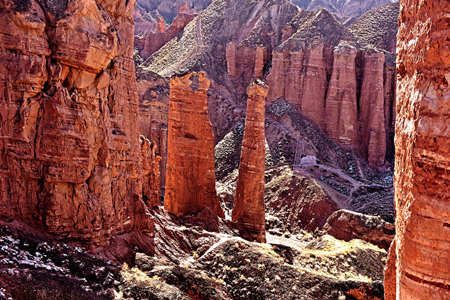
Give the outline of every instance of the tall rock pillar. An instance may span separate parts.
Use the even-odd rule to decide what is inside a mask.
[[[219,204],[215,189],[214,150],[214,139],[212,127],[209,119],[207,103],[207,91],[210,85],[205,73],[191,73],[181,77],[172,77],[170,84],[169,118],[168,127],[168,158],[166,170],[166,189],[164,206],[166,210],[178,216],[182,216],[200,211],[205,208],[209,208],[218,215],[223,217],[223,212]]]
[[[264,194],[265,151],[265,102],[268,92],[268,87],[262,82],[258,80],[248,86],[247,95],[248,93],[246,120],[240,160],[239,174],[236,191],[235,204],[232,214],[232,219],[237,225],[243,237],[252,241],[265,242],[265,217]]]
[[[384,101],[384,89],[383,82],[385,57],[383,53],[377,52],[364,54],[364,68],[363,81],[361,89],[360,106],[361,134],[360,139],[361,143],[361,147],[363,154],[371,165],[379,167],[383,165],[385,161],[386,149],[386,133],[385,124]]]
[[[450,58],[448,25],[450,10],[450,2],[436,0],[422,1],[400,0],[397,70],[397,112],[395,146],[396,150],[395,180],[396,236],[391,249],[385,276],[386,299],[450,299],[450,164]]]
[[[319,126],[320,128],[324,128],[324,106],[327,81],[326,72],[326,67],[324,57],[324,45],[321,43],[312,48],[307,50],[305,54],[304,69],[302,91],[302,97],[300,101],[301,109],[302,114]]]
[[[331,138],[345,146],[356,146],[357,136],[357,87],[355,65],[355,60],[357,52],[355,48],[348,46],[344,46],[335,48],[334,53],[333,70],[328,89],[327,99],[326,97],[325,115],[327,116],[326,131]]]

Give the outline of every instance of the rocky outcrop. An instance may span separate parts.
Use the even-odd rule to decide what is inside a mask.
[[[357,86],[355,60],[357,53],[355,48],[349,46],[345,46],[334,49],[333,68],[326,99],[325,114],[328,121],[326,124],[326,131],[329,136],[343,145],[352,146],[356,146],[358,134],[357,121]]]
[[[450,94],[450,55],[448,47],[448,16],[450,12],[450,4],[445,1],[432,1],[420,2],[401,0],[400,5],[397,69],[398,78],[397,87],[397,115],[395,145],[396,149],[395,181],[396,229],[395,246],[391,248],[389,262],[385,277],[386,286],[393,288],[386,291],[386,299],[450,299],[450,275],[448,271],[450,263],[450,220],[449,216],[450,182],[450,129],[448,125],[450,114],[449,98]]]
[[[349,241],[353,239],[359,239],[364,240],[388,251],[388,249],[394,237],[395,232],[394,225],[386,222],[379,217],[361,214],[346,210],[340,210],[335,212],[330,216],[328,218],[326,223],[323,228],[324,232],[333,236],[340,240]]]
[[[279,230],[283,233],[288,232],[295,234],[299,233],[303,230],[312,231],[322,227],[326,222],[328,217],[339,209],[339,205],[328,194],[325,189],[310,176],[302,176],[290,168],[286,167],[278,167],[270,170],[266,172],[267,183],[265,189],[265,198],[267,218],[267,226],[270,233],[275,233]]]
[[[311,49],[296,51],[285,51],[273,50],[272,68],[267,80],[271,88],[268,97],[271,102],[282,98],[299,109],[303,115],[325,130],[330,137],[344,147],[358,150],[368,161],[373,166],[380,167],[384,164],[387,150],[393,151],[391,129],[396,117],[392,114],[394,105],[393,96],[393,83],[394,73],[390,67],[385,65],[385,54],[377,52],[373,53],[359,50],[353,46],[344,43],[333,49],[333,64],[329,64],[323,44]],[[327,69],[331,70],[331,79],[327,79]],[[363,57],[363,63],[360,67],[358,62],[359,57]],[[362,76],[358,81],[361,68]]]
[[[153,158],[142,155],[138,134],[134,131],[138,112],[134,62],[131,57],[133,53],[133,25],[132,16],[134,1],[91,1],[51,2],[42,5],[36,1],[4,1],[0,3],[0,136],[0,218],[8,220],[18,220],[62,238],[80,241],[92,246],[108,245],[112,236],[140,230],[142,244],[151,238],[152,226],[146,214],[146,207],[142,199],[142,162]]]
[[[253,78],[263,78],[263,69],[268,57],[268,52],[264,47],[260,46],[255,47],[237,46],[235,42],[230,42],[226,47],[226,57],[228,74],[235,85],[239,94],[244,94],[244,87],[249,85]]]
[[[304,9],[315,10],[320,8],[324,8],[328,10],[334,14],[340,19],[345,20],[358,17],[362,15],[366,12],[377,7],[394,2],[395,1],[389,0],[349,0],[345,1],[337,0],[291,0],[291,2],[295,4]]]
[[[166,188],[164,205],[166,210],[173,214],[180,216],[198,212],[207,208],[223,218],[223,212],[219,205],[215,189],[214,154],[214,138],[212,128],[209,119],[207,104],[207,92],[210,86],[210,82],[207,78],[205,73],[191,73],[187,75],[172,78],[170,84],[170,93],[168,139],[168,156],[166,180]]]
[[[235,200],[232,217],[233,222],[237,224],[242,236],[252,241],[265,242],[265,217],[264,194],[265,148],[265,101],[268,91],[268,85],[256,79],[248,88],[247,92],[248,96],[246,117],[244,134],[243,139]]]
[[[180,6],[177,16],[166,30],[164,20],[161,16],[158,18],[157,25],[155,30],[145,32],[143,36],[138,36],[136,43],[137,48],[141,57],[145,59],[158,50],[166,43],[176,36],[196,15],[196,12],[190,10],[184,6]]]
[[[269,96],[269,100],[275,100],[280,98],[284,98],[290,103],[299,108],[305,116],[320,126],[323,126],[325,95],[327,82],[326,73],[326,63],[324,59],[324,44],[319,44],[309,49],[296,51],[290,51],[287,49],[281,51],[277,50],[273,51],[272,69],[267,79],[271,90]]]
[[[152,73],[146,73],[138,72],[137,77],[137,84],[139,99],[139,116],[138,120],[139,128],[139,133],[144,136],[154,144],[155,152],[157,156],[161,157],[159,169],[160,169],[160,188],[164,189],[165,185],[165,181],[167,157],[167,137],[169,94],[169,80],[162,78],[156,74]]]
[[[364,53],[364,67],[362,82],[360,102],[360,145],[362,153],[371,165],[380,167],[385,163],[386,147],[385,113],[384,86],[384,63],[385,57],[383,53],[375,52],[373,53]]]
[[[151,208],[160,205],[161,188],[160,175],[160,163],[161,157],[156,155],[157,146],[149,140],[143,136],[140,137],[141,147],[141,151],[143,159],[142,169],[143,167],[142,180],[143,200],[147,206]]]
[[[391,53],[396,53],[396,36],[398,29],[398,22],[397,22],[399,11],[399,7],[398,2],[394,2],[394,3],[383,5],[369,11],[353,22],[348,27],[350,31],[362,41],[366,43],[374,46],[379,49],[383,49]]]

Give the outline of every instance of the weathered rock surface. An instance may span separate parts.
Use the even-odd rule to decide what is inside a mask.
[[[374,167],[383,167],[386,159],[393,160],[392,139],[394,74],[391,67],[393,54],[379,51],[380,55],[387,56],[380,65],[364,63],[373,51],[368,49],[373,47],[388,48],[385,44],[381,44],[379,35],[388,37],[394,41],[396,28],[377,23],[372,25],[371,20],[380,14],[385,18],[395,20],[394,9],[370,12],[370,16],[358,19],[359,24],[371,24],[369,32],[347,28],[328,11],[301,11],[286,1],[279,1],[263,4],[249,1],[248,5],[216,0],[193,21],[186,26],[181,36],[167,44],[141,65],[142,70],[150,70],[164,76],[201,69],[205,70],[213,80],[208,102],[211,109],[211,117],[217,142],[223,138],[240,119],[244,117],[245,106],[243,102],[247,85],[255,78],[265,79],[270,87],[268,100],[273,101],[282,99],[299,109],[303,116],[312,121],[346,149],[358,152]],[[368,91],[372,86],[383,92],[374,105],[364,100],[361,95],[368,99],[373,93]],[[343,49],[353,49],[351,55],[344,60],[339,59]],[[362,117],[361,111],[374,111],[374,118]],[[378,36],[370,35],[379,27]],[[381,125],[373,126],[362,122],[372,122]]]
[[[331,12],[343,20],[351,19],[358,17],[362,15],[366,12],[377,7],[382,5],[387,4],[394,2],[393,0],[328,0],[291,0],[291,2],[295,4],[304,9],[315,10],[320,8],[324,8]]]
[[[159,169],[160,169],[160,186],[163,190],[165,186],[165,181],[167,157],[167,136],[169,97],[169,81],[151,72],[143,73],[141,72],[137,74],[137,86],[139,98],[139,117],[138,121],[139,125],[139,133],[147,138],[156,146],[155,151],[156,155],[161,157]]]
[[[38,232],[31,231],[17,223],[4,225],[0,222],[0,298],[48,300],[67,299],[81,300],[86,299],[116,299],[119,294],[122,299],[240,299],[244,296],[250,299],[277,299],[282,291],[284,299],[338,299],[345,296],[354,299],[380,299],[383,293],[382,274],[386,252],[364,241],[356,240],[349,242],[340,241],[328,236],[316,236],[305,232],[289,238],[268,235],[268,244],[251,243],[235,236],[231,230],[223,228],[220,233],[206,231],[199,227],[184,226],[177,218],[169,215],[162,210],[157,209],[150,212],[155,221],[155,257],[135,252],[128,264],[122,265],[100,259],[83,249],[52,240]]]
[[[245,126],[239,168],[239,175],[237,183],[236,193],[232,217],[233,222],[237,224],[242,236],[252,241],[265,242],[265,216],[264,193],[265,153],[265,102],[268,91],[268,85],[258,80],[249,85],[247,92],[248,96]]]
[[[136,0],[136,8],[134,13],[135,27],[135,33],[138,35],[155,30],[159,17],[163,18],[165,24],[172,24],[177,15],[181,9],[183,12],[190,11],[200,11],[206,8],[211,2],[211,0]]]
[[[47,3],[42,5],[36,1],[4,1],[0,3],[0,129],[1,133],[0,152],[0,218],[8,220],[18,220],[62,238],[84,242],[92,246],[107,245],[113,236],[140,230],[143,246],[151,237],[152,225],[146,214],[146,207],[143,201],[142,163],[154,158],[142,154],[138,135],[135,131],[138,110],[133,55],[133,25],[132,16],[134,1],[89,1]]]
[[[399,13],[399,6],[398,2],[380,6],[369,11],[357,19],[348,26],[348,28],[353,34],[366,43],[374,46],[379,49],[383,49],[391,53],[396,53],[396,37],[398,29],[398,23],[397,21]]]
[[[450,188],[450,129],[448,122],[450,115],[449,99],[450,95],[450,57],[448,41],[448,16],[450,12],[450,3],[446,1],[430,1],[422,2],[402,0],[400,4],[397,69],[398,78],[397,87],[397,117],[395,142],[396,150],[395,182],[396,228],[395,246],[390,250],[390,257],[385,278],[386,286],[392,288],[386,290],[386,299],[450,299],[450,275],[449,271],[450,259]]]
[[[393,101],[393,74],[384,59],[385,54],[381,52],[375,54],[363,47],[366,41],[353,34],[326,11],[321,10],[315,13],[309,12],[300,12],[292,22],[301,24],[293,34],[273,51],[272,67],[267,77],[268,83],[272,88],[268,97],[272,102],[281,98],[299,109],[303,115],[325,131],[332,139],[341,144],[344,148],[356,150],[374,167],[384,166],[387,151],[393,152],[390,132],[385,126],[391,129]],[[379,61],[370,57],[378,55]],[[371,102],[372,96],[378,100]]]
[[[160,164],[161,157],[156,154],[157,146],[155,143],[153,143],[145,137],[141,136],[140,138],[143,161],[142,167],[143,171],[142,175],[143,180],[142,184],[143,196],[143,200],[149,208],[161,205],[160,195],[161,196]]]
[[[333,236],[340,240],[349,241],[353,239],[359,239],[364,240],[388,251],[388,249],[394,237],[395,232],[394,225],[386,222],[379,217],[361,214],[346,210],[340,210],[335,212],[330,216],[328,218],[323,228],[324,232]]]
[[[172,77],[170,85],[169,123],[168,132],[168,155],[166,181],[166,189],[164,205],[166,210],[175,215],[180,216],[198,212],[208,207],[219,216],[223,217],[223,212],[219,204],[215,189],[214,154],[214,138],[212,128],[209,119],[207,103],[207,92],[210,86],[210,82],[207,78],[205,73],[193,73],[178,77]]]
[[[332,199],[322,187],[311,178],[297,174],[292,169],[284,167],[267,171],[268,182],[265,188],[265,199],[268,217],[267,226],[270,232],[275,232],[280,229],[281,233],[288,232],[294,234],[301,232],[301,230],[313,231],[323,226],[329,216],[339,209],[339,205]]]
[[[196,15],[196,11],[188,9],[187,2],[184,6],[180,6],[177,14],[173,21],[167,29],[165,27],[165,22],[163,18],[159,16],[156,27],[152,30],[147,30],[142,34],[137,36],[135,46],[139,50],[139,55],[144,59],[148,57],[177,35]]]
[[[358,51],[355,48],[348,46],[334,48],[333,59],[333,69],[328,89],[325,105],[325,115],[327,119],[326,126],[326,132],[330,137],[344,145],[351,146],[356,146],[358,137],[357,118],[357,85],[355,59]]]
[[[374,53],[366,53],[364,56],[364,68],[362,82],[360,102],[360,133],[361,151],[370,164],[376,166],[380,167],[384,164],[386,152],[385,107],[383,80],[384,72],[384,54],[376,52]]]

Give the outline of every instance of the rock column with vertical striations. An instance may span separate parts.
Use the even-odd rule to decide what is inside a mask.
[[[214,140],[212,127],[210,123],[207,104],[207,92],[210,86],[210,82],[207,78],[205,73],[191,73],[187,75],[172,78],[170,84],[169,118],[168,131],[168,157],[166,175],[165,209],[175,215],[182,216],[198,212],[206,208],[210,209],[219,216],[224,216],[219,204],[215,189]]]
[[[384,66],[385,56],[382,52],[364,53],[364,67],[363,80],[361,89],[360,106],[360,112],[361,130],[360,137],[362,154],[366,157],[368,161],[372,166],[380,167],[385,163],[386,147],[386,138],[384,104]]]
[[[146,205],[151,208],[155,207],[160,205],[161,186],[160,179],[160,165],[161,157],[156,154],[157,147],[155,143],[152,142],[143,136],[141,136],[140,139],[141,144],[142,162],[142,167],[143,171],[142,178],[143,180],[142,185],[143,195],[143,199]]]
[[[436,0],[420,1],[401,0],[397,49],[397,112],[395,144],[396,149],[395,172],[396,237],[391,247],[385,276],[386,300],[427,299],[450,299],[450,171],[450,58],[448,25],[450,12],[450,2]]]
[[[285,74],[286,76],[285,67],[285,56],[284,52],[278,52],[274,50],[272,53],[272,66],[271,71],[267,79],[271,87],[268,96],[270,101],[273,101],[285,96],[284,95],[285,83]]]
[[[0,1],[0,218],[20,221],[61,238],[73,240],[92,247],[109,246],[112,237],[138,231],[142,242],[148,237],[150,243],[153,227],[142,199],[142,156],[137,129],[138,103],[133,55],[134,33],[133,15],[134,1],[118,0],[56,1],[7,1]]]
[[[325,113],[327,119],[326,124],[326,132],[330,137],[341,144],[349,147],[356,146],[357,136],[357,84],[355,66],[355,59],[358,51],[353,47],[349,46],[342,47],[336,47],[334,51],[333,69],[326,100]]]
[[[324,57],[324,44],[321,43],[306,51],[305,56],[304,68],[305,72],[303,79],[301,105],[302,114],[319,126],[320,128],[324,128],[324,105],[327,83],[327,79],[325,67],[326,67]]]
[[[252,241],[265,242],[265,215],[264,192],[265,152],[265,102],[268,92],[268,87],[262,82],[258,80],[248,86],[247,95],[248,93],[246,121],[240,159],[239,174],[237,184],[235,200],[235,205],[232,214],[232,219],[237,225],[243,237]]]

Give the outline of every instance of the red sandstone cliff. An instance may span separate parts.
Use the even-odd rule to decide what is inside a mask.
[[[112,236],[138,230],[143,234],[141,242],[145,241],[145,233],[151,234],[153,228],[146,215],[146,207],[143,201],[142,163],[154,158],[141,152],[139,137],[134,130],[138,111],[134,63],[132,59],[134,26],[132,16],[135,1],[94,1],[46,2],[45,6],[35,1],[7,1],[0,2],[0,118],[1,122],[0,163],[0,218],[8,220],[19,220],[63,238],[73,239],[96,245],[107,245]]]
[[[224,216],[219,204],[215,189],[214,154],[214,138],[212,128],[209,119],[207,104],[207,94],[210,84],[205,73],[192,73],[182,77],[172,77],[170,84],[170,93],[168,139],[168,155],[166,181],[166,189],[164,205],[166,210],[175,215],[181,216],[201,211],[207,207],[219,216]]]
[[[332,73],[328,88],[325,104],[326,130],[327,134],[333,139],[347,146],[357,146],[358,135],[357,118],[357,85],[355,60],[357,55],[357,51],[354,47],[348,46],[335,48],[333,55],[333,66]]]
[[[397,90],[397,117],[395,142],[396,148],[395,185],[396,222],[396,236],[391,249],[385,276],[386,299],[449,299],[450,267],[450,217],[449,213],[450,201],[450,129],[449,125],[450,113],[449,99],[450,95],[450,61],[448,24],[450,11],[450,2],[433,0],[421,2],[406,0],[400,0],[397,71],[398,75]]]
[[[144,33],[143,37],[138,37],[137,44],[136,42],[137,47],[140,51],[140,56],[145,59],[158,50],[166,43],[176,36],[196,15],[195,11],[189,11],[179,10],[178,14],[170,25],[166,30],[164,26],[163,20],[160,16],[158,23],[157,30]]]
[[[355,48],[344,43],[331,50],[330,44],[320,44],[310,49],[291,50],[287,48],[274,50],[272,57],[272,68],[267,78],[270,89],[268,98],[270,102],[281,98],[298,108],[302,114],[321,128],[333,139],[345,147],[357,150],[372,166],[379,167],[384,166],[387,150],[392,151],[390,129],[394,124],[393,107],[394,86],[393,82],[394,74],[385,63],[383,53],[373,53]],[[333,51],[332,58],[327,54]],[[357,60],[362,57],[362,64]],[[331,73],[330,80],[326,78]]]
[[[360,102],[360,130],[361,151],[370,164],[377,166],[381,166],[385,163],[386,145],[385,115],[383,77],[384,73],[384,54],[376,52],[374,53],[364,53],[364,60],[363,73]]]
[[[155,152],[157,156],[161,157],[159,168],[160,170],[160,184],[163,189],[165,185],[166,166],[167,160],[167,133],[168,117],[169,95],[169,80],[162,78],[156,74],[152,73],[148,73],[142,74],[141,72],[137,74],[137,86],[139,98],[139,116],[138,120],[139,128],[139,133],[147,138],[151,143],[155,145]]]
[[[248,87],[247,94],[248,94],[246,120],[242,146],[239,170],[239,175],[237,183],[235,200],[232,215],[233,222],[237,224],[241,234],[244,238],[261,242],[265,242],[265,213],[264,198],[265,146],[265,101],[268,91],[268,87],[262,82],[256,81]]]
[[[167,21],[170,25],[166,27],[166,20],[160,14],[147,12],[148,8],[144,7],[149,5],[143,0],[139,0],[135,13],[134,18],[137,24],[136,31],[136,37],[135,46],[139,51],[140,56],[145,59],[158,50],[165,44],[173,38],[197,15],[197,11],[189,7],[188,1],[172,4],[170,5],[178,5],[177,8],[168,8],[169,15],[165,14]],[[173,20],[170,18],[171,12],[176,14]],[[163,3],[159,4],[164,6]],[[159,8],[153,8],[157,10]]]

